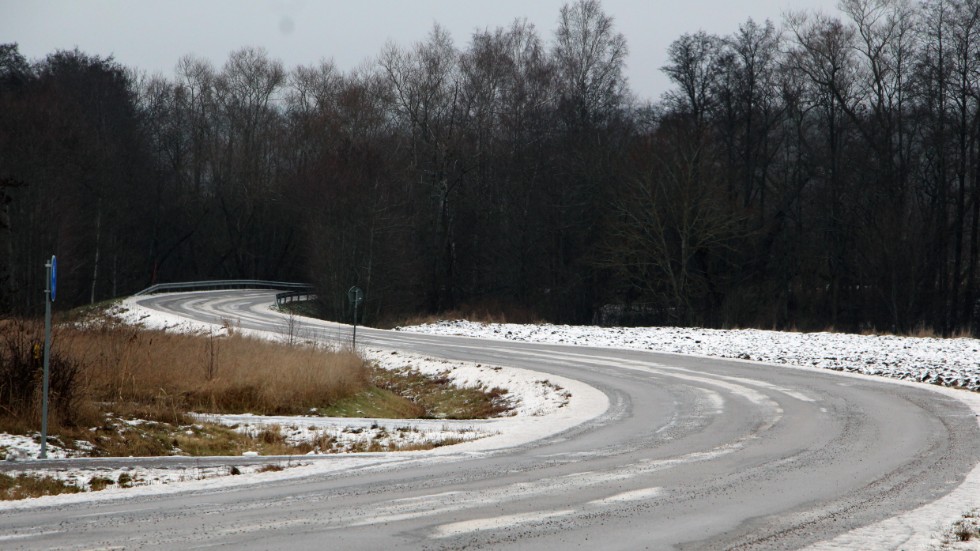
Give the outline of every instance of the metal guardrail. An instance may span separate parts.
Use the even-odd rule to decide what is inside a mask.
[[[279,308],[281,308],[286,304],[292,302],[297,302],[307,300],[311,300],[315,298],[316,294],[312,292],[312,288],[307,290],[293,291],[289,291],[276,294],[276,303]]]
[[[276,289],[303,294],[298,296],[313,294],[313,287],[309,284],[260,280],[212,280],[210,281],[200,281],[173,283],[162,283],[153,285],[134,294],[138,296],[166,292],[204,290],[235,289]],[[279,299],[277,294],[277,304]]]

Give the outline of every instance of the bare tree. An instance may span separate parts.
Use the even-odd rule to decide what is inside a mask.
[[[922,88],[926,91],[932,115],[932,148],[936,165],[937,182],[936,205],[940,222],[936,228],[937,254],[940,290],[945,296],[940,307],[940,323],[947,334],[968,325],[975,294],[976,252],[967,256],[966,238],[968,214],[967,190],[971,177],[976,180],[977,162],[975,151],[980,113],[977,103],[979,91],[980,61],[975,54],[980,40],[980,3],[973,1],[957,2],[934,0],[924,4],[924,41],[922,65],[925,81]],[[947,271],[947,234],[952,234],[951,250],[953,259]],[[953,216],[950,224],[947,211],[951,202]],[[954,199],[947,198],[947,187],[951,188]],[[974,182],[974,204],[977,196]],[[973,227],[977,217],[973,215]]]
[[[718,172],[710,169],[715,155],[708,151],[709,141],[685,124],[666,119],[654,136],[645,141],[637,153],[646,166],[634,177],[625,182],[621,192],[612,205],[612,223],[603,243],[602,265],[619,273],[640,298],[645,299],[663,309],[665,322],[704,323],[704,301],[718,282],[712,280],[711,266],[717,256],[731,247],[744,232],[741,221],[730,209],[725,197],[723,180]]]
[[[844,121],[847,111],[854,112],[856,101],[854,92],[856,68],[853,53],[854,30],[845,26],[839,19],[819,15],[792,14],[787,18],[793,39],[788,61],[790,70],[799,73],[808,82],[807,95],[823,118],[822,130],[827,150],[825,177],[829,206],[824,224],[826,241],[830,244],[826,259],[826,277],[830,291],[829,318],[831,324],[837,324],[841,305],[842,280],[848,271],[845,263],[848,256],[846,225],[844,178],[842,164],[846,135]]]
[[[866,280],[875,280],[874,287],[890,311],[892,325],[900,328],[918,307],[916,286],[921,279],[923,266],[908,261],[907,252],[914,247],[925,247],[915,224],[908,223],[914,218],[912,190],[909,185],[910,163],[915,129],[909,124],[908,111],[914,82],[910,77],[918,41],[913,8],[908,0],[845,0],[840,6],[853,23],[857,74],[855,91],[859,98],[859,106],[868,111],[868,115],[843,101],[841,105],[873,156],[874,169],[866,175],[871,184],[860,197],[861,217],[867,224],[866,230],[860,232],[861,237],[869,240],[865,250],[879,250],[859,265],[867,267]]]
[[[591,124],[604,119],[621,107],[628,94],[627,84],[623,69],[628,52],[626,40],[622,34],[615,32],[612,17],[604,13],[598,0],[579,0],[572,4],[566,4],[561,10],[553,54],[556,70],[556,80],[562,100],[568,103],[576,118]]]
[[[12,191],[16,188],[23,187],[24,183],[12,177],[15,170],[12,157],[16,154],[16,143],[20,141],[14,130],[18,125],[12,120],[18,111],[15,106],[31,73],[25,58],[20,53],[16,44],[0,44],[0,316],[13,311],[16,288],[15,277],[14,233],[12,219],[10,215],[10,204],[13,200]]]
[[[392,88],[395,112],[410,133],[413,162],[424,203],[419,206],[422,224],[429,243],[427,256],[432,260],[428,283],[430,309],[437,310],[456,307],[459,291],[457,252],[457,205],[467,173],[472,169],[472,161],[462,157],[459,148],[466,111],[463,107],[459,69],[459,55],[449,35],[443,28],[436,25],[425,42],[408,51],[389,45],[383,53],[379,62]]]
[[[271,210],[281,192],[276,183],[279,134],[281,126],[280,95],[287,79],[281,61],[269,59],[264,49],[245,48],[232,53],[215,82],[215,93],[221,116],[217,133],[220,150],[217,156],[215,197],[222,216],[227,247],[222,253],[219,265],[230,274],[243,277],[255,277],[258,272],[270,273],[277,269],[274,260],[282,254],[282,248],[291,247],[288,233],[281,234],[272,230],[282,222]]]
[[[712,106],[712,94],[721,73],[720,59],[722,43],[718,37],[700,31],[694,34],[685,34],[673,42],[668,49],[669,63],[661,69],[680,89],[676,91],[668,91],[664,98],[668,104],[681,112],[689,115],[698,129],[704,129],[709,110]]]
[[[741,144],[738,148],[742,174],[742,206],[747,207],[758,200],[760,221],[765,215],[765,203],[770,159],[777,144],[769,139],[772,130],[779,118],[779,84],[776,73],[779,49],[779,35],[770,21],[760,25],[750,19],[726,42],[735,59],[736,109]]]

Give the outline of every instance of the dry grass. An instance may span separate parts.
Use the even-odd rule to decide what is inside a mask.
[[[865,327],[858,333],[862,335],[887,336],[894,336],[920,338],[927,338],[942,339],[946,338],[955,339],[970,339],[975,338],[972,332],[969,328],[961,328],[947,337],[944,336],[941,331],[937,330],[932,326],[921,323],[910,330],[906,332],[881,331],[873,327]],[[836,332],[838,331],[828,330],[825,332]]]
[[[975,509],[971,511],[963,514],[961,518],[941,532],[939,549],[950,549],[959,548],[961,544],[968,542],[974,542],[980,538],[980,509]],[[972,544],[968,544],[967,547],[974,548]]]
[[[363,389],[367,383],[367,372],[361,359],[353,353],[334,353],[308,347],[293,347],[235,335],[223,338],[190,336],[165,333],[115,329],[98,332],[79,332],[64,345],[65,352],[90,367],[86,372],[93,399],[101,401],[126,402],[174,409],[179,411],[248,412],[259,414],[302,414],[313,408],[325,406]]]
[[[17,500],[50,495],[56,495],[64,493],[77,493],[81,491],[78,487],[48,476],[22,474],[11,476],[0,473],[0,501]]]
[[[21,320],[0,319],[0,419],[8,418],[15,427],[35,426],[41,415],[41,383],[43,370],[44,336],[43,324]],[[50,409],[53,417],[59,418],[70,424],[82,408],[79,389],[81,385],[80,366],[71,358],[67,358],[51,350],[49,383]]]
[[[107,412],[123,418],[138,418],[186,425],[188,411],[221,413],[304,414],[315,408],[327,407],[366,388],[369,374],[363,360],[350,352],[335,353],[308,347],[294,347],[235,335],[224,337],[184,335],[105,325],[97,328],[55,327],[51,363],[69,367],[69,379],[52,371],[53,394],[52,429],[102,424]],[[40,415],[39,364],[33,344],[43,341],[43,328],[36,323],[7,321],[0,328],[0,371],[6,369],[17,376],[0,378],[0,430],[19,433],[38,425]]]
[[[482,300],[462,305],[456,309],[442,312],[435,314],[412,316],[380,324],[385,327],[406,326],[429,324],[448,319],[464,319],[474,322],[486,323],[539,324],[544,322],[540,316],[529,308],[512,303],[502,302],[498,300]]]

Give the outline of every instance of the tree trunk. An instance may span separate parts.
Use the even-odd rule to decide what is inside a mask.
[[[98,278],[98,269],[100,260],[101,246],[102,214],[102,202],[100,197],[97,203],[97,209],[95,227],[95,246],[91,287],[90,298],[90,304],[95,304],[96,292]]]
[[[963,245],[965,226],[965,212],[967,157],[969,153],[967,142],[967,98],[964,90],[961,94],[959,140],[959,160],[957,173],[958,187],[956,206],[956,225],[954,235],[954,263],[952,279],[950,310],[947,317],[948,323],[943,333],[948,336],[960,326],[961,317],[959,299],[959,294],[962,276]]]
[[[973,158],[974,176],[972,200],[972,222],[970,242],[970,251],[967,274],[964,318],[975,336],[980,335],[980,319],[977,319],[976,296],[976,289],[977,283],[976,278],[980,252],[980,212],[980,165],[980,141],[978,141],[974,149]],[[976,116],[976,130],[980,132],[980,116]]]
[[[5,182],[0,182],[0,315],[11,312],[13,307],[14,287],[13,267],[14,257],[11,221],[8,206],[12,200],[5,190],[5,187],[12,185]]]

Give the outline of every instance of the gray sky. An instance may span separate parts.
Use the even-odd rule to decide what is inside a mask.
[[[507,26],[517,17],[533,22],[545,43],[550,44],[563,0],[247,0],[0,0],[0,43],[17,42],[27,59],[38,59],[58,49],[78,48],[86,53],[103,56],[113,55],[121,64],[170,77],[179,58],[187,53],[209,59],[220,68],[230,52],[244,46],[263,46],[273,58],[281,59],[288,68],[316,63],[331,57],[340,69],[350,69],[377,56],[388,39],[403,47],[424,39],[436,21],[451,32],[458,48],[466,48],[473,30]],[[627,72],[633,92],[642,99],[657,99],[669,85],[659,69],[664,65],[667,46],[683,33],[702,30],[723,35],[730,34],[749,17],[761,22],[768,18],[779,26],[784,11],[805,9],[835,12],[836,0],[602,0],[604,11],[615,18],[616,28],[626,36],[630,50]]]

